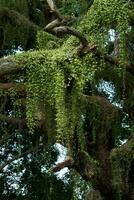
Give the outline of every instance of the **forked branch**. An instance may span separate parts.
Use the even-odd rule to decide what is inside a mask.
[[[57,18],[63,20],[64,17],[62,16],[56,6],[55,2],[52,0],[47,0],[47,2],[49,6],[51,11],[55,16]]]
[[[54,2],[54,0],[47,0],[49,6],[52,13],[54,13],[54,15],[56,18],[55,20],[51,22],[45,27],[45,31],[57,36],[58,37],[63,37],[67,35],[72,35],[78,38],[81,44],[80,49],[79,47],[79,51],[83,49],[88,46],[88,42],[85,36],[80,32],[75,29],[68,26],[68,22],[69,22],[66,18],[61,15]]]

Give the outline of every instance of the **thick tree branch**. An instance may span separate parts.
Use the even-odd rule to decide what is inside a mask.
[[[47,0],[47,2],[50,8],[51,12],[53,12],[55,15],[55,17],[62,20],[64,17],[62,16],[57,8],[55,3],[54,0]]]
[[[75,29],[68,26],[67,27],[68,21],[66,18],[62,17],[62,16],[56,6],[53,0],[47,0],[48,3],[50,7],[52,13],[53,12],[55,14],[57,19],[53,21],[45,27],[45,31],[50,33],[59,37],[64,37],[66,35],[73,35],[77,37],[80,41],[81,42],[81,46],[79,47],[79,51],[80,53],[81,49],[86,48],[84,47],[88,46],[88,42],[85,36],[81,33]]]
[[[126,158],[126,162],[129,157],[129,160],[134,160],[134,134],[131,136],[130,137],[126,143],[119,147],[112,150],[111,153],[111,157],[115,158],[117,159],[122,158],[122,160],[125,160]],[[127,158],[126,156],[127,154]]]
[[[13,90],[16,92],[18,92],[16,93],[20,96],[18,97],[26,97],[26,89],[24,84],[22,83],[0,83],[0,90],[4,91]]]
[[[12,83],[0,83],[0,89],[3,90],[7,90],[16,88],[16,84]]]
[[[131,65],[126,61],[125,63],[121,63],[119,59],[115,57],[102,52],[102,50],[101,52],[98,48],[91,48],[90,44],[87,48],[86,46],[85,52],[82,54],[84,55],[90,52],[92,52],[94,56],[95,56],[100,59],[102,59],[109,63],[113,65],[119,66],[120,65],[124,67],[125,66],[127,71],[133,75],[134,75],[134,72]],[[97,45],[95,46],[97,47]]]
[[[14,26],[22,26],[22,24],[24,28],[26,27],[30,29],[32,28],[33,29],[37,31],[39,28],[38,26],[29,20],[23,15],[22,15],[16,11],[15,10],[11,10],[6,7],[1,7],[0,10],[0,20],[3,22],[7,23],[7,20],[9,24],[10,23]]]
[[[60,163],[59,163],[50,169],[49,171],[53,172],[57,172],[66,167],[72,168],[71,167],[73,166],[74,162],[73,158],[72,157],[68,157],[66,160]]]
[[[10,125],[14,128],[19,128],[21,129],[28,128],[27,125],[27,120],[25,118],[21,119],[10,116],[4,115],[5,114],[0,114],[0,121],[6,122],[6,123]],[[36,127],[41,128],[43,128],[41,127],[45,125],[44,119],[45,120],[41,114],[42,113],[36,113],[37,121]]]
[[[105,61],[111,63],[109,64],[120,65],[125,65],[127,69],[127,71],[134,75],[134,72],[132,68],[129,63],[125,62],[127,63],[121,64],[120,61],[116,58],[114,57],[104,53],[100,51],[97,47],[97,45],[93,45],[89,44],[89,43],[85,36],[80,32],[73,28],[68,26],[68,21],[61,15],[54,2],[54,0],[47,0],[48,4],[50,8],[53,13],[56,13],[56,19],[47,25],[44,30],[46,30],[45,31],[57,36],[58,37],[63,37],[67,35],[72,35],[78,38],[81,44],[78,48],[77,51],[80,56],[82,56],[88,53],[92,52],[94,55],[95,56],[100,59],[104,59]]]
[[[122,64],[120,62],[117,58],[114,57],[107,54],[105,54],[98,49],[97,46],[98,45],[89,45],[83,49],[83,51],[82,55],[84,55],[90,52],[92,52],[96,57],[100,59],[104,59],[104,60],[112,65],[112,66],[115,65],[117,66],[121,64],[126,67],[126,71],[127,71],[133,75],[134,75],[134,71],[129,63],[125,62],[127,63]],[[19,73],[19,72],[24,70],[24,68],[21,64],[20,62],[20,65],[19,65],[14,62],[9,58],[5,57],[7,58],[1,58],[0,61],[0,77],[4,77],[2,76],[7,75],[18,73]],[[81,38],[82,41],[83,39],[83,44],[84,42],[86,46],[86,40],[84,41],[84,38]],[[80,34],[78,33],[76,32],[76,34]],[[70,30],[72,29],[71,27]],[[2,88],[2,85],[1,86]]]
[[[52,11],[55,10],[56,10],[56,6],[53,0],[47,0],[47,2],[50,7]]]
[[[20,63],[20,65],[17,64],[9,58],[7,57],[4,58],[1,58],[0,61],[0,77],[1,77],[5,75],[14,74],[23,70],[23,68]]]
[[[90,158],[87,152],[83,151],[79,151],[76,158],[74,165],[75,170],[83,177],[83,179],[91,181],[92,178],[97,177],[99,168],[98,167]]]
[[[26,119],[20,119],[9,116],[8,116],[1,114],[0,115],[0,121],[1,121],[5,122],[9,124],[15,128],[19,128],[17,127],[23,128],[27,128],[27,126]]]
[[[76,37],[80,40],[81,45],[77,48],[78,55],[82,56],[88,53],[92,52],[94,56],[95,56],[100,59],[104,59],[107,63],[108,62],[113,65],[122,65],[123,67],[125,66],[127,71],[133,75],[134,75],[134,71],[131,65],[128,63],[127,62],[122,64],[118,59],[114,57],[104,53],[100,51],[97,47],[97,45],[93,45],[89,44],[89,43],[84,35],[75,29],[67,25],[68,21],[61,15],[54,2],[54,0],[47,0],[48,4],[50,8],[53,13],[56,13],[56,15],[55,15],[57,19],[48,24],[45,28],[45,31],[50,33],[59,37],[63,37],[66,35],[72,35]]]
[[[4,112],[3,111],[7,102],[7,96],[6,94],[3,98],[3,101],[0,107],[0,112]]]
[[[105,97],[99,96],[95,96],[83,95],[83,98],[82,96],[84,103],[88,102],[86,103],[92,103],[100,105],[100,106],[102,109],[104,113],[106,109],[107,114],[113,113],[111,114],[113,114],[120,111],[120,108],[110,103]]]

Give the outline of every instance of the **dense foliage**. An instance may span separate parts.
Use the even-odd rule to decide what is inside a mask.
[[[23,194],[25,199],[66,199],[81,198],[82,193],[76,197],[74,191],[80,189],[86,184],[86,190],[82,190],[87,194],[82,198],[89,199],[133,199],[134,195],[134,181],[133,177],[134,153],[134,139],[133,135],[134,109],[134,67],[133,54],[134,50],[133,35],[134,23],[133,25],[133,1],[115,0],[110,2],[106,0],[82,1],[55,1],[61,13],[65,15],[69,15],[74,18],[72,25],[87,38],[89,45],[78,54],[79,45],[79,41],[77,37],[69,36],[60,39],[43,31],[43,27],[53,20],[53,16],[46,1],[25,1],[20,5],[20,1],[16,0],[15,3],[1,0],[0,3],[1,7],[0,12],[1,55],[14,53],[18,48],[24,51],[8,57],[6,63],[10,62],[15,64],[18,70],[17,74],[9,75],[7,72],[1,77],[2,69],[0,74],[1,86],[1,95],[0,99],[1,103],[1,142],[2,146],[1,151],[1,189],[2,199],[7,198],[11,199],[16,198],[21,199]],[[59,143],[68,148],[68,154],[74,162],[70,167],[75,169],[90,185],[90,187],[80,179],[81,186],[77,186],[76,182],[72,183],[72,176],[68,179],[67,183],[57,179],[55,175],[49,171],[53,166],[56,160],[57,153],[54,144]],[[18,183],[13,181],[10,185],[12,178],[8,178],[14,174],[14,173],[20,176]],[[11,185],[14,183],[18,185],[20,192]],[[22,158],[17,164],[9,162]],[[58,196],[61,189],[63,191],[63,195]],[[73,177],[76,172],[72,171]],[[42,173],[43,165],[45,169]],[[1,62],[5,60],[2,57]]]

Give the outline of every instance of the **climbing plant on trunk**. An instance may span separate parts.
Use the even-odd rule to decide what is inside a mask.
[[[51,21],[41,30],[37,33],[38,50],[28,51],[12,56],[1,58],[0,63],[1,91],[1,101],[4,105],[0,116],[2,121],[7,124],[21,128],[25,127],[30,134],[35,134],[38,129],[47,137],[48,146],[57,142],[65,145],[68,149],[68,153],[69,157],[63,162],[51,168],[50,172],[56,172],[65,167],[74,168],[86,181],[90,181],[94,189],[99,196],[104,199],[133,199],[134,196],[133,189],[134,184],[131,178],[133,171],[134,148],[133,123],[134,119],[133,112],[133,88],[132,90],[134,76],[133,63],[128,61],[127,38],[133,27],[131,23],[133,7],[131,1],[115,0],[111,2],[104,0],[95,0],[88,11],[75,28],[71,26],[73,19],[62,15],[53,0],[47,0],[50,12],[53,16]],[[112,97],[114,102],[110,99],[104,97],[106,80],[114,87],[114,93]],[[126,143],[120,145],[119,142],[122,137],[122,131],[125,135]],[[130,120],[129,127],[122,122],[127,116]],[[10,100],[13,112],[9,110],[5,110]],[[11,162],[9,161],[1,165],[1,170]],[[42,45],[43,40],[45,40],[48,48]],[[132,96],[129,92],[131,86]],[[22,114],[22,108],[26,110]],[[46,42],[46,38],[51,41]],[[125,134],[126,129],[129,131]]]

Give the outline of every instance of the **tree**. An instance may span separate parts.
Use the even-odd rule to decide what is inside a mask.
[[[17,41],[15,48],[20,46],[25,50],[35,46],[31,45],[24,45],[22,38],[29,43],[33,37],[37,36],[37,45],[38,49],[32,51],[28,51],[12,56],[1,58],[0,62],[1,96],[1,122],[2,137],[1,142],[9,144],[10,139],[17,129],[23,130],[32,137],[39,138],[33,140],[32,148],[26,149],[18,156],[1,163],[1,171],[8,164],[14,160],[32,152],[40,147],[39,137],[44,141],[45,139],[45,145],[50,146],[58,142],[64,145],[68,148],[69,157],[63,162],[58,164],[50,169],[51,172],[56,172],[65,167],[73,168],[81,175],[83,179],[90,182],[94,190],[87,198],[91,199],[133,199],[134,195],[134,181],[133,177],[134,153],[134,139],[133,130],[134,114],[133,110],[134,106],[133,99],[134,94],[133,47],[133,7],[134,5],[132,1],[115,0],[111,2],[104,0],[96,0],[91,4],[87,3],[88,11],[84,16],[78,12],[82,20],[75,20],[76,15],[69,18],[63,16],[64,11],[58,9],[53,0],[47,0],[47,8],[51,13],[51,20],[47,20],[44,30],[41,30],[43,22],[35,25],[37,21],[31,17],[32,22],[24,14],[20,16],[17,11],[4,10],[4,7],[1,12],[3,17],[7,16],[7,20],[12,27],[12,22],[18,25],[20,22],[20,30],[28,24],[31,29],[22,32],[23,36],[18,34]],[[107,87],[113,95],[108,97]],[[19,17],[14,21],[14,15]],[[70,27],[72,23],[75,28]],[[7,48],[12,49],[12,45]],[[41,1],[37,2],[36,7]],[[29,31],[31,37],[28,36]]]

